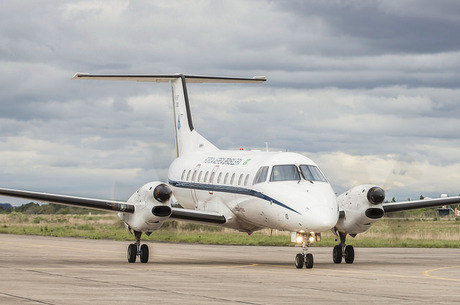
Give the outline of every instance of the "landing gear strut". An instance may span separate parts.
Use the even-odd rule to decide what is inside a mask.
[[[147,263],[149,259],[149,250],[148,245],[144,244],[140,245],[142,232],[134,231],[134,234],[136,239],[136,243],[131,244],[128,246],[127,253],[127,258],[129,263],[135,263],[137,256],[141,257],[140,258],[141,263]]]
[[[346,263],[351,265],[354,261],[354,249],[352,245],[347,245],[345,244],[346,240],[346,235],[348,234],[339,232],[338,231],[340,239],[340,244],[333,247],[333,262],[337,264],[339,264],[342,262],[342,258],[344,258]]]
[[[307,269],[311,269],[313,267],[314,259],[313,261],[313,256],[311,253],[307,253],[308,248],[308,244],[304,241],[302,243],[302,253],[298,253],[295,258],[295,264],[296,268],[300,269],[304,267],[304,264]]]

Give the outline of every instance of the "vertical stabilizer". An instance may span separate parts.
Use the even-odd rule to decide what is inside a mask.
[[[185,77],[182,75],[181,77],[171,80],[172,88],[173,107],[175,132],[176,150],[178,156],[191,152],[213,150],[219,149],[216,147],[202,136],[194,129],[188,96]]]

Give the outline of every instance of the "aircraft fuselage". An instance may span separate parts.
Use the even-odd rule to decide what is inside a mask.
[[[300,166],[305,170],[308,166],[317,168],[316,163],[301,154],[286,152],[241,151],[217,150],[215,151],[199,152],[186,154],[176,159],[169,168],[168,179],[176,199],[184,208],[215,212],[225,216],[227,220],[226,226],[242,231],[251,232],[263,228],[268,228],[298,232],[321,232],[331,229],[336,225],[339,215],[337,200],[332,188],[327,180],[307,180],[302,173]],[[265,178],[255,177],[262,168],[266,168]],[[276,172],[280,170],[287,173],[276,181]]]

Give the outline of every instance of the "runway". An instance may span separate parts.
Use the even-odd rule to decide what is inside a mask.
[[[332,264],[332,248],[309,248],[315,259],[314,269],[295,269],[294,256],[300,249],[288,247],[222,246],[187,244],[149,243],[151,253],[149,264],[129,264],[126,260],[126,249],[128,242],[30,236],[0,235],[0,304],[190,304],[306,304],[389,304],[460,304],[460,249],[452,249],[355,248],[356,259],[354,264]]]

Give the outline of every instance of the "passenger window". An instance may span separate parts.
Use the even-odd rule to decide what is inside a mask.
[[[189,170],[187,174],[187,180],[188,182],[190,177],[191,171],[191,170]]]
[[[215,171],[213,171],[210,176],[210,183],[214,183]]]
[[[253,184],[261,183],[266,181],[269,167],[268,166],[264,166],[259,169],[254,178]]]
[[[207,171],[205,174],[204,178],[204,182],[207,182],[207,180],[209,172]]]
[[[250,174],[246,175],[246,177],[244,181],[244,184],[246,187],[249,179],[249,175]]]
[[[186,171],[187,170],[184,170],[181,176],[181,180],[184,180],[185,175]]]
[[[227,184],[227,180],[228,180],[229,173],[228,172],[225,174],[224,183],[225,184]]]
[[[235,176],[235,173],[233,173],[231,177],[230,184],[233,184]]]
[[[219,184],[221,180],[222,172],[220,172],[217,179],[217,183]]]
[[[197,173],[197,170],[194,170],[192,177],[192,181],[195,181]]]
[[[238,181],[238,185],[241,185],[242,180],[243,176],[243,175],[242,173],[239,177]]]
[[[297,167],[294,165],[275,165],[277,166],[273,166],[271,175],[270,180],[271,181],[290,181],[294,180],[296,181],[300,180],[300,176]]]
[[[202,174],[202,171],[200,171],[197,179],[197,182],[200,182]]]

